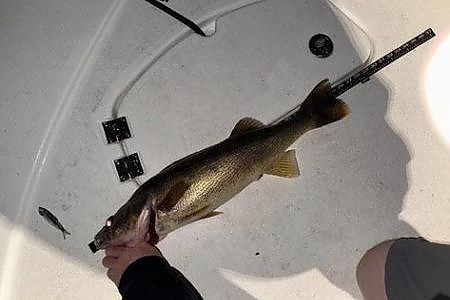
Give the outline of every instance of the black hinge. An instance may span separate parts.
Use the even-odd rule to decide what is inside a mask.
[[[114,160],[114,162],[120,181],[123,182],[136,177],[144,174],[143,168],[139,158],[139,154],[135,153],[130,155],[119,159]]]
[[[119,142],[123,140],[131,137],[131,133],[128,125],[126,117],[121,117],[108,121],[102,122],[102,124],[108,144]]]

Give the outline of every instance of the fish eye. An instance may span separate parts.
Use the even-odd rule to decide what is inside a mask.
[[[106,220],[105,225],[107,227],[111,227],[113,222],[113,216],[110,217]]]

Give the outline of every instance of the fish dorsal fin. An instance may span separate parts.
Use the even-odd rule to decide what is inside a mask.
[[[296,157],[295,150],[288,150],[279,156],[277,160],[267,168],[264,172],[266,174],[283,177],[287,178],[291,178],[299,176],[300,174]]]
[[[265,126],[261,121],[248,117],[246,117],[242,119],[237,123],[232,131],[230,136],[234,136],[239,135],[258,129],[265,127]]]
[[[223,212],[215,211],[213,211],[209,213],[205,216],[201,218],[200,219],[200,220],[205,219],[206,219],[216,216],[223,214]]]
[[[178,202],[179,200],[190,186],[189,184],[188,184],[184,181],[180,181],[176,183],[175,183],[169,191],[166,196],[161,202],[158,206],[158,210],[159,210],[166,213],[170,211]]]

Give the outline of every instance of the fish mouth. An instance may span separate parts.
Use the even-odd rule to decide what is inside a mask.
[[[104,226],[95,236],[93,241],[89,243],[89,247],[93,253],[97,252],[99,250],[103,250],[107,248],[111,245],[112,236],[112,232],[110,227]]]
[[[94,254],[95,253],[100,250],[104,250],[112,246],[133,246],[134,242],[133,235],[129,235],[125,234],[118,237],[114,238],[113,237],[112,231],[110,227],[104,226],[95,236],[93,241],[91,241],[88,246]]]

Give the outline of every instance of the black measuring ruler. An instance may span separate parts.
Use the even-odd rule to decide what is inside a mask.
[[[356,85],[360,83],[363,83],[369,80],[371,76],[393,62],[406,54],[422,44],[426,42],[435,36],[435,34],[431,28],[430,28],[425,31],[402,45],[369,65],[348,78],[343,80],[331,88],[330,92],[329,92],[332,96],[336,97],[342,94]]]

